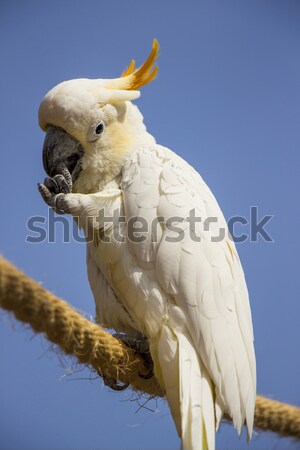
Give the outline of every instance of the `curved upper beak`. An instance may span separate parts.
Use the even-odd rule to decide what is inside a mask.
[[[81,164],[81,159],[84,153],[84,150],[81,144],[74,138],[67,133],[61,128],[50,125],[47,128],[43,148],[43,165],[45,170],[49,177],[52,177],[61,172],[62,168],[67,168],[71,175],[73,183],[76,181],[82,169]]]

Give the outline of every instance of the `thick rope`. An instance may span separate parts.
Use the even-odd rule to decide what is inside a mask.
[[[147,372],[142,361],[137,355],[109,333],[83,317],[65,302],[59,299],[43,288],[35,281],[25,275],[14,266],[0,256],[0,307],[13,313],[17,319],[30,325],[35,332],[44,333],[48,340],[58,345],[66,354],[75,356],[80,363],[91,365],[100,375],[130,384],[133,389],[150,395],[163,397],[164,393],[155,378],[145,379],[139,375]],[[300,439],[300,408],[278,402],[261,396],[257,396],[255,414],[255,427],[263,430],[276,432],[282,435]]]

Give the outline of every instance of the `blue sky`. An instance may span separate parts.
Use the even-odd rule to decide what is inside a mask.
[[[137,102],[149,130],[161,144],[168,146],[189,161],[202,175],[215,194],[227,219],[237,214],[249,218],[250,206],[258,206],[260,218],[266,214],[275,215],[266,227],[275,242],[245,242],[238,245],[250,291],[258,369],[258,393],[286,402],[300,405],[299,322],[300,307],[299,234],[300,50],[300,6],[298,1],[153,1],[149,2],[134,0],[105,2],[100,0],[66,1],[0,0],[0,46],[1,68],[0,98],[1,136],[1,253],[50,290],[90,316],[94,316],[94,306],[86,275],[84,245],[75,242],[63,243],[62,229],[57,226],[56,243],[26,243],[28,219],[33,216],[47,216],[47,208],[37,192],[36,184],[44,178],[41,156],[44,136],[37,124],[37,110],[43,95],[56,84],[66,79],[85,77],[117,77],[133,57],[139,64],[147,56],[154,36],[160,41],[159,77],[142,91],[142,96]],[[76,372],[78,368],[70,359],[58,357],[47,342],[11,319],[9,315],[0,312],[0,450],[62,450],[81,449],[164,450],[180,447],[166,402],[160,400],[147,403],[146,408],[141,408],[130,392],[116,393],[104,387],[99,379],[91,379],[88,370]],[[257,432],[248,448],[255,450],[297,448],[294,442],[269,434]],[[246,450],[245,436],[239,439],[231,426],[223,424],[217,438],[218,449]],[[246,225],[236,231],[249,232]]]

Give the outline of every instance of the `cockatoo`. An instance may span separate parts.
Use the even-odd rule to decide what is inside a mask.
[[[165,392],[176,427],[184,450],[215,449],[215,434],[224,413],[229,414],[239,434],[245,422],[250,439],[252,431],[256,393],[256,370],[252,322],[247,289],[242,267],[234,244],[228,232],[226,222],[215,198],[199,174],[186,162],[171,150],[156,143],[155,138],[147,132],[142,115],[132,101],[140,96],[139,88],[153,80],[157,74],[158,43],[154,39],[151,53],[145,62],[137,69],[133,59],[121,77],[114,79],[76,79],[62,82],[49,91],[42,100],[39,110],[39,125],[46,133],[43,150],[43,163],[48,176],[39,189],[45,201],[57,212],[71,214],[84,230],[87,242],[87,271],[96,306],[96,320],[102,326],[122,332],[134,339],[142,336],[147,339],[154,366],[154,373]]]

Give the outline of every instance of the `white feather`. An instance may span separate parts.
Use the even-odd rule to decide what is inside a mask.
[[[122,185],[125,209],[133,214],[143,205],[149,205],[153,216],[161,216],[167,219],[172,216],[187,217],[189,212],[194,209],[197,217],[201,217],[201,221],[195,224],[196,235],[201,237],[201,242],[193,242],[185,224],[180,224],[184,237],[181,242],[169,242],[166,238],[171,236],[170,231],[165,229],[156,250],[155,274],[162,290],[180,307],[186,318],[187,327],[200,362],[206,366],[209,376],[216,388],[216,406],[217,426],[224,411],[231,415],[239,433],[246,418],[249,435],[252,433],[256,386],[256,376],[251,317],[247,289],[241,265],[233,244],[229,240],[226,222],[214,197],[200,176],[184,161],[168,149],[156,145],[151,149],[140,149],[137,153],[143,162],[142,169],[133,171],[130,163],[123,171],[125,178],[128,170],[135,174],[131,180],[127,177],[126,182]],[[131,183],[142,183],[144,173],[148,180],[150,171],[154,184],[158,179],[160,198],[157,206],[157,187],[152,188],[153,196],[151,202],[151,191],[141,191],[137,194],[129,193]],[[220,242],[212,242],[212,237],[218,236],[221,228],[225,229],[225,238]],[[142,264],[143,253],[138,253],[135,249],[138,244],[130,243],[137,257],[137,263]],[[211,217],[217,218],[217,223],[210,223],[209,227],[204,225],[204,220]],[[182,416],[182,426],[187,423],[186,418]]]
[[[87,214],[98,215],[99,210],[105,208],[105,215],[111,215],[113,210],[118,210],[120,215],[125,213],[127,224],[130,217],[143,216],[149,223],[161,216],[163,223],[157,223],[157,238],[154,243],[149,234],[144,242],[138,243],[132,240],[91,243],[88,248],[88,272],[97,307],[98,320],[106,326],[132,333],[141,333],[149,338],[151,352],[155,365],[156,376],[165,387],[171,410],[184,450],[214,449],[215,432],[225,411],[232,416],[234,424],[239,432],[246,420],[249,437],[252,433],[256,388],[256,374],[252,324],[247,289],[241,265],[233,243],[229,240],[226,222],[214,197],[200,176],[183,160],[166,148],[154,144],[131,153],[123,167],[121,190],[105,190],[96,195],[69,194],[75,215],[79,214],[82,220]],[[201,220],[193,224],[193,239],[188,219],[191,209]],[[224,239],[214,243],[212,237],[218,236],[221,229],[225,230]],[[176,231],[167,226],[168,219],[175,216]],[[217,218],[217,223],[207,224],[206,219],[212,217]],[[114,225],[106,230],[112,234]],[[126,232],[126,222],[121,229]]]

